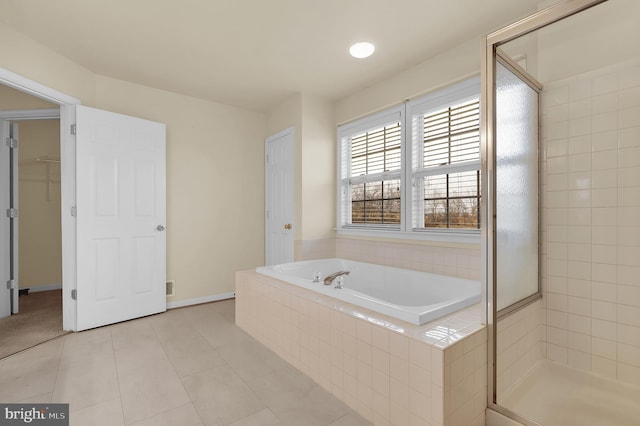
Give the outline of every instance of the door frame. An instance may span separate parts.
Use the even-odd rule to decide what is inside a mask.
[[[0,121],[5,122],[13,130],[13,121],[40,120],[60,120],[60,108],[50,108],[48,109],[20,110],[8,110],[0,111]],[[18,273],[19,267],[19,227],[20,215],[19,213],[17,219],[12,222],[12,231],[13,238],[11,246],[12,253],[10,262],[14,272],[13,280],[17,278],[18,286],[20,278]],[[18,154],[14,151],[12,160],[13,164],[12,171],[13,175],[13,184],[10,191],[13,195],[13,205],[20,213],[19,192],[19,169]],[[19,312],[19,293],[17,288],[13,293],[12,315]],[[16,139],[20,140],[19,133]],[[15,129],[18,129],[17,123]]]
[[[76,186],[75,137],[71,131],[71,127],[75,122],[74,107],[82,102],[77,99],[5,69],[0,67],[0,84],[7,86],[27,94],[47,101],[60,106],[59,112],[60,124],[61,192],[62,242],[62,283],[63,305],[63,329],[73,331],[77,330],[76,317],[76,304],[72,297],[72,290],[76,290],[76,228],[75,219],[73,215],[76,201],[75,186]]]

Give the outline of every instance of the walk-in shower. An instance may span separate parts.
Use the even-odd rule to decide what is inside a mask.
[[[637,425],[640,418],[640,228],[640,38],[640,3],[636,0],[569,0],[553,5],[528,18],[488,35],[483,66],[483,171],[486,199],[483,232],[483,259],[486,269],[489,339],[488,408],[526,425]]]

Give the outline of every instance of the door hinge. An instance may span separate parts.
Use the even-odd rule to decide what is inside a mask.
[[[17,148],[18,144],[18,140],[13,138],[8,137],[7,139],[6,137],[6,143],[9,148],[13,149]]]
[[[7,289],[11,289],[9,290],[15,289],[17,288],[16,284],[16,280],[15,280],[11,279],[13,280],[8,280],[6,284],[7,284]]]
[[[71,207],[71,215],[72,217],[76,217],[77,215],[77,208],[78,207],[75,206]]]
[[[14,208],[10,208],[6,210],[6,214],[8,218],[17,218],[18,216],[18,210]]]
[[[72,289],[71,292],[71,296],[72,300],[77,300],[77,291],[76,289]]]
[[[70,127],[70,131],[71,135],[76,135],[76,133],[77,129],[76,124],[71,124]]]

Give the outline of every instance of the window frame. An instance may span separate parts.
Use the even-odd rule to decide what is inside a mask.
[[[432,228],[416,227],[417,211],[420,202],[424,207],[424,199],[415,197],[419,192],[416,184],[417,180],[429,175],[439,175],[481,169],[481,159],[421,169],[417,169],[417,150],[423,149],[423,138],[416,137],[415,124],[416,118],[455,103],[461,103],[468,99],[480,98],[480,77],[476,75],[417,98],[339,126],[337,130],[337,174],[336,211],[336,230],[339,235],[412,240],[423,240],[460,243],[476,243],[480,241],[480,229],[442,228]],[[362,132],[390,124],[396,120],[401,123],[401,168],[399,172],[383,172],[363,178],[355,178],[350,182],[350,162],[351,137]],[[400,224],[392,226],[383,224],[351,224],[351,202],[350,183],[363,180],[384,180],[394,177],[400,180]]]
[[[407,193],[411,198],[411,210],[407,212],[406,222],[412,226],[407,231],[430,233],[437,229],[441,232],[452,233],[470,233],[479,234],[480,229],[448,228],[428,228],[418,225],[419,218],[424,215],[424,198],[417,195],[423,193],[422,181],[424,177],[446,175],[457,173],[481,170],[480,148],[477,160],[429,167],[418,167],[418,159],[422,156],[423,144],[423,117],[429,114],[455,104],[460,104],[480,97],[480,77],[476,76],[462,81],[406,103],[406,113],[408,129],[411,133],[406,142],[407,165],[405,169],[406,181],[412,183],[413,191]],[[477,126],[480,131],[480,119]],[[418,205],[423,205],[419,210]]]

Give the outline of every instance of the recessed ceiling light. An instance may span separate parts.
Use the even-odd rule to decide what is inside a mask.
[[[372,43],[368,42],[357,42],[350,47],[349,51],[351,55],[356,58],[365,58],[370,56],[374,53],[375,47]]]

